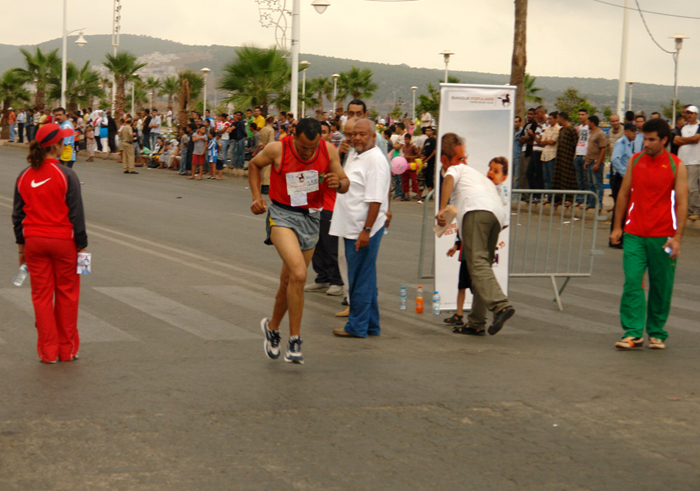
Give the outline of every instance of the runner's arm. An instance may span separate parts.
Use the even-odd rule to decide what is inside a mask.
[[[330,172],[326,174],[325,178],[327,181],[329,188],[334,189],[339,193],[344,194],[349,190],[350,182],[345,173],[343,168],[340,163],[340,159],[338,151],[332,144],[324,141],[326,145],[329,154],[330,160],[329,168]]]
[[[277,159],[281,158],[281,153],[282,143],[276,142],[268,145],[250,161],[248,177],[253,201],[251,207],[251,211],[255,214],[263,214],[267,209],[265,201],[262,197],[260,188],[261,180],[261,171],[263,168],[274,164]]]

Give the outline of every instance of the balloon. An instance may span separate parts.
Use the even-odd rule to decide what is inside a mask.
[[[421,159],[415,159],[414,161],[410,163],[410,167],[411,171],[421,171],[423,166],[423,163]]]
[[[391,170],[392,174],[397,175],[403,174],[408,167],[408,162],[404,157],[398,156],[392,159],[391,164]]]

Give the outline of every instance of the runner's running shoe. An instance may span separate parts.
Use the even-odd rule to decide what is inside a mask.
[[[304,362],[303,356],[301,350],[301,346],[302,342],[300,338],[296,337],[295,339],[289,339],[287,350],[284,359],[286,362],[298,364],[303,364]]]
[[[269,325],[270,317],[261,319],[261,328],[265,336],[264,347],[265,354],[271,359],[275,359],[279,358],[280,354],[279,343],[280,345],[280,336],[279,331],[269,330]]]

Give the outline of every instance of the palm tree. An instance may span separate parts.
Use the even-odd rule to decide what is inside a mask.
[[[159,93],[160,96],[168,96],[168,107],[172,107],[172,103],[173,99],[179,92],[179,88],[178,79],[172,76],[165,79],[162,84],[162,88]]]
[[[187,124],[187,117],[188,105],[191,99],[198,97],[204,87],[204,79],[203,75],[197,73],[190,69],[178,73],[178,78],[179,94],[178,99],[180,107],[179,114],[179,125],[183,127]]]
[[[136,56],[127,52],[122,52],[115,56],[108,54],[104,57],[106,61],[103,64],[114,76],[116,80],[116,101],[115,108],[117,112],[126,110],[125,89],[125,82],[133,77],[138,70],[146,66],[146,63],[139,63]]]
[[[76,111],[80,106],[89,106],[93,97],[105,97],[105,92],[101,85],[101,78],[99,72],[92,69],[89,60],[81,68],[77,68],[73,62],[68,62],[66,66],[66,89],[65,93],[67,110],[72,111]],[[51,74],[48,80],[50,86],[48,93],[48,98],[58,100],[61,96],[61,75],[58,71]]]
[[[12,69],[5,72],[0,79],[0,98],[2,101],[2,116],[1,120],[2,128],[2,132],[0,138],[5,139],[9,139],[9,127],[7,124],[6,119],[9,112],[9,108],[20,102],[28,102],[30,99],[30,94],[24,86],[24,78],[14,70]]]
[[[333,82],[327,77],[317,77],[310,80],[307,84],[307,91],[312,94],[315,94],[318,101],[317,106],[317,110],[323,111],[323,107],[324,97],[330,101],[332,97],[333,89]]]
[[[522,118],[525,116],[525,76],[527,60],[526,49],[527,15],[528,0],[515,0],[515,13],[514,42],[511,66],[511,72],[510,85],[516,86],[516,114]]]
[[[53,72],[60,71],[61,61],[57,53],[58,49],[45,53],[38,46],[34,54],[29,51],[24,49],[20,49],[25,59],[26,68],[17,68],[13,70],[20,76],[24,83],[36,83],[35,105],[39,110],[43,110],[46,102],[45,98],[48,80]]]
[[[338,92],[338,100],[343,102],[346,97],[350,96],[354,99],[363,99],[372,97],[377,88],[377,84],[373,83],[372,78],[372,72],[369,68],[362,69],[352,66],[350,70],[345,72],[341,72],[337,82]]]
[[[528,101],[534,102],[541,105],[543,101],[542,97],[536,96],[537,92],[541,91],[541,88],[535,87],[534,84],[536,80],[536,77],[532,77],[526,72],[524,80],[525,100]]]
[[[153,106],[153,96],[158,89],[162,88],[162,82],[157,78],[150,76],[144,84],[144,88],[151,96],[150,101],[150,105]]]
[[[277,48],[263,49],[247,46],[236,49],[237,59],[228,63],[223,69],[224,75],[220,80],[219,89],[226,91],[231,95],[224,102],[231,102],[238,107],[246,107],[261,106],[263,115],[267,115],[269,106],[275,102],[290,80],[292,70],[283,55]]]

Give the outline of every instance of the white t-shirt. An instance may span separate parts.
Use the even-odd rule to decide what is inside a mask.
[[[345,165],[344,170],[350,181],[350,188],[346,194],[338,193],[331,223],[329,234],[350,239],[357,239],[364,228],[370,203],[381,202],[379,213],[369,236],[374,236],[384,225],[386,221],[386,215],[389,205],[389,193],[391,181],[390,169],[380,149],[375,147],[360,154],[352,151],[348,154],[348,159]]]
[[[451,201],[458,211],[457,221],[460,232],[460,237],[462,237],[461,229],[464,216],[469,211],[487,211],[492,212],[499,222],[502,228],[507,225],[508,211],[494,183],[471,166],[463,164],[450,167],[444,177],[452,176],[454,180],[454,186],[451,197]]]
[[[687,165],[700,165],[700,143],[693,144],[688,144],[680,146],[678,152],[678,157]],[[697,134],[700,123],[694,124],[687,124],[681,128],[681,137],[691,137]]]
[[[587,154],[588,143],[589,131],[589,125],[578,125],[576,128],[578,132],[579,137],[576,149],[576,156],[581,156],[585,157]]]
[[[422,134],[412,139],[412,143],[416,146],[419,151],[422,151],[425,144],[428,138],[426,134]]]

